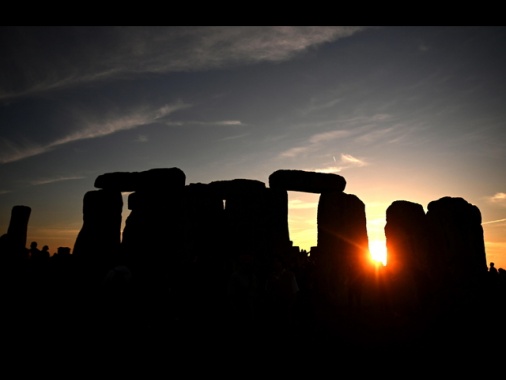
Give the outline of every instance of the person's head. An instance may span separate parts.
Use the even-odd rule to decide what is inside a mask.
[[[33,241],[34,242],[31,242],[30,246],[32,249],[37,248],[37,244],[38,246],[37,242]]]
[[[42,249],[44,251],[49,251],[49,249],[48,245],[44,245]]]

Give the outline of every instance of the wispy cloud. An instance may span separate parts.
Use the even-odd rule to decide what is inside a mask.
[[[132,129],[144,125],[150,124],[162,119],[175,111],[189,107],[189,105],[179,102],[172,105],[166,105],[158,109],[153,110],[147,109],[139,110],[134,113],[121,116],[114,115],[108,120],[101,122],[94,122],[90,123],[80,130],[66,136],[51,143],[50,147],[60,145],[79,140],[95,138],[112,134],[120,131]]]
[[[5,75],[0,82],[0,100],[38,92],[134,74],[203,70],[260,62],[274,62],[287,60],[314,47],[348,37],[363,30],[363,27],[272,27],[268,26],[256,27],[249,26],[229,27],[138,27],[43,27],[5,27],[1,29],[4,53],[9,57],[9,66],[0,67],[3,72],[11,72],[14,67],[13,76]],[[57,38],[62,52],[55,51],[53,42]],[[51,44],[53,49],[44,49]]]
[[[343,169],[343,167],[339,166],[328,166],[324,167],[312,168],[306,170],[322,173],[327,173],[332,174],[341,172]]]
[[[346,130],[337,130],[335,131],[324,132],[322,133],[316,134],[310,137],[309,142],[312,144],[317,144],[323,142],[327,142],[331,140],[334,140],[344,138],[350,136],[351,132],[352,131]]]
[[[506,218],[502,218],[504,219],[500,219],[491,221],[483,222],[482,225],[491,224],[499,223],[504,222],[506,222]]]
[[[348,169],[354,167],[360,167],[368,165],[366,161],[353,156],[349,154],[341,153],[340,160],[336,160],[333,156],[334,161],[334,165],[324,166],[325,167],[310,168],[306,170],[324,173],[338,173],[343,170]]]
[[[199,121],[186,121],[183,123],[179,123],[179,125],[190,125],[211,126],[245,126],[245,124],[238,120],[224,120],[222,121],[205,121],[207,122]]]
[[[488,202],[504,207],[506,207],[506,193],[500,192],[499,192],[495,194],[494,195],[487,198]]]
[[[18,143],[13,142],[0,137],[0,164],[17,161],[25,158],[38,155],[46,152],[52,148],[49,146],[43,146],[24,140]]]
[[[358,167],[367,165],[367,163],[363,160],[357,158],[349,154],[341,154],[341,162],[346,165],[354,166],[358,166]]]
[[[144,109],[138,110],[126,115],[112,115],[100,122],[90,121],[82,121],[82,127],[65,136],[48,143],[39,145],[29,142],[23,142],[16,144],[10,141],[4,139],[0,140],[0,164],[12,162],[44,153],[50,151],[59,146],[73,142],[86,139],[91,139],[106,136],[121,131],[128,130],[160,121],[170,114],[178,110],[189,107],[189,105],[182,102],[178,102],[172,105],[166,105],[157,109]]]
[[[326,100],[323,102],[319,102],[316,100],[312,100],[310,105],[300,111],[303,115],[307,115],[316,112],[320,112],[324,110],[333,108],[335,106],[343,101],[343,97],[339,97],[335,98]]]
[[[393,126],[385,127],[384,124],[389,123],[393,116],[383,113],[379,113],[371,116],[360,116],[349,118],[336,120],[331,123],[335,126],[339,126],[339,129],[330,130],[314,134],[310,136],[305,144],[301,144],[283,151],[279,155],[280,158],[292,158],[312,152],[321,151],[323,147],[333,143],[347,139],[354,142],[362,144],[371,144],[380,141],[389,143],[397,141],[392,136],[399,126]],[[327,122],[323,124],[328,128],[330,123]],[[328,171],[335,171],[332,167]],[[341,160],[346,160],[346,157],[342,157]],[[321,126],[321,122],[318,126]]]
[[[217,140],[219,141],[227,141],[240,139],[244,137],[246,137],[250,135],[250,133],[245,133],[241,134],[235,135],[225,137],[220,139]]]
[[[135,140],[135,141],[140,143],[144,143],[149,141],[148,137],[144,135],[138,135],[136,139]]]
[[[298,156],[309,151],[311,147],[307,146],[303,146],[305,147],[294,147],[280,153],[279,156],[282,158],[290,158]]]
[[[288,206],[289,209],[314,209],[318,206],[318,202],[309,202],[297,199],[295,199],[289,201]]]
[[[279,156],[281,158],[292,158],[298,156],[318,150],[323,143],[327,143],[331,141],[341,139],[350,136],[351,131],[345,130],[334,130],[336,131],[331,131],[319,133],[311,136],[308,140],[307,144],[303,146],[299,146],[288,149],[280,153]]]
[[[35,180],[30,182],[31,185],[43,185],[52,183],[65,181],[83,179],[87,177],[79,176],[70,176],[68,177],[64,177],[48,178]]]
[[[394,127],[391,127],[387,128],[382,128],[370,130],[370,131],[361,135],[356,138],[356,141],[362,143],[369,143],[369,144],[382,139],[389,135],[394,131]],[[395,141],[395,138],[394,140],[391,141]]]

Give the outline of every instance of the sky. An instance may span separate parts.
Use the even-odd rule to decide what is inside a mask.
[[[13,205],[32,207],[26,241],[49,246],[52,254],[60,247],[72,247],[83,223],[82,202],[86,192],[94,190],[94,181],[99,175],[110,172],[130,172],[177,167],[186,174],[186,184],[238,179],[255,179],[268,184],[269,175],[280,168],[340,174],[347,180],[345,192],[359,197],[365,203],[369,241],[384,240],[386,208],[397,199],[421,204],[426,212],[429,202],[446,196],[461,197],[481,210],[487,261],[506,269],[506,28],[489,26],[324,26],[262,26],[188,27],[182,26],[2,27],[0,34],[0,235],[7,232]],[[289,191],[289,235],[295,246],[308,250],[317,244],[316,211],[319,195]],[[129,212],[124,193],[123,224]]]

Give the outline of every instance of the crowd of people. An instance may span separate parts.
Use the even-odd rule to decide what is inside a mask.
[[[163,278],[165,272],[152,263],[152,270],[140,271],[119,260],[98,277],[89,275],[90,268],[64,246],[51,255],[46,244],[40,250],[37,242],[32,242],[19,259],[5,259],[12,256],[2,252],[1,277],[3,298],[13,330],[27,333],[26,338],[41,334],[47,338],[69,340],[89,339],[122,342],[119,346],[130,347],[134,341],[151,342],[162,338],[182,344],[207,345],[218,340],[238,349],[244,346],[271,349],[283,342],[284,349],[299,349],[306,347],[343,346],[350,351],[362,349],[401,349],[417,347],[444,337],[439,347],[459,342],[460,333],[486,344],[491,337],[482,333],[487,325],[500,324],[506,315],[506,271],[491,263],[487,275],[476,294],[462,300],[454,310],[446,305],[437,311],[430,302],[413,309],[400,309],[386,302],[372,304],[361,294],[352,292],[337,302],[333,302],[323,290],[314,260],[308,252],[302,251],[294,256],[274,255],[260,266],[253,252],[240,252],[228,263],[211,268],[198,257],[189,258],[184,265]],[[376,266],[372,273],[387,280],[387,267]],[[428,305],[429,312],[423,310]]]

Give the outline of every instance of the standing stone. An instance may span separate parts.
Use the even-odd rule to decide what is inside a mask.
[[[163,315],[171,311],[161,309],[165,305],[160,299],[168,299],[170,291],[174,294],[179,292],[181,279],[184,275],[187,259],[184,252],[185,232],[184,198],[185,180],[185,174],[178,168],[147,170],[134,175],[135,181],[129,182],[130,190],[136,190],[128,195],[128,207],[131,211],[126,219],[121,242],[121,260],[131,269],[134,281],[142,287],[141,293],[145,307],[151,310],[148,314],[163,319]]]
[[[185,249],[191,257],[209,258],[214,255],[218,258],[220,250],[218,248],[222,241],[224,208],[223,201],[219,195],[208,184],[196,183],[185,187],[184,195],[185,233],[183,237]]]
[[[426,302],[431,288],[430,271],[427,260],[428,253],[427,238],[427,222],[425,213],[422,205],[404,200],[399,200],[392,203],[387,209],[385,231],[387,246],[388,263],[386,268],[388,276],[385,280],[389,286],[389,298],[397,310],[412,310],[422,306],[422,302]]]
[[[81,229],[74,244],[73,253],[82,265],[84,270],[90,270],[90,276],[103,276],[108,269],[113,265],[119,253],[121,237],[121,227],[123,200],[120,192],[113,190],[95,190],[86,193],[83,200],[83,224]]]
[[[266,204],[267,216],[266,214],[267,231],[269,235],[269,241],[274,250],[292,250],[292,244],[290,240],[288,221],[288,191],[281,189],[272,189],[270,188],[266,190]]]
[[[323,192],[320,196],[317,215],[318,231],[318,254],[317,262],[324,284],[328,289],[330,296],[335,298],[336,302],[345,303],[347,298],[350,284],[355,284],[360,287],[359,283],[363,277],[366,266],[369,262],[368,237],[366,223],[365,205],[357,196],[340,192]]]
[[[28,224],[31,212],[31,208],[27,206],[21,205],[17,205],[12,208],[10,222],[8,227],[7,236],[8,244],[10,249],[12,253],[17,254],[23,254],[26,247],[27,235]]]
[[[128,207],[131,211],[126,220],[122,243],[122,255],[136,273],[149,276],[149,272],[158,273],[165,278],[169,271],[175,270],[174,265],[178,265],[179,259],[183,253],[185,221],[184,214],[184,187],[180,188],[168,190],[155,188],[150,190],[144,190],[131,193],[128,197]]]
[[[261,231],[266,227],[261,225],[263,221],[261,216],[265,215],[265,208],[264,199],[266,188],[265,184],[261,181],[245,179],[235,179],[227,181],[214,181],[209,184],[211,188],[224,202],[224,235],[223,248],[230,260],[232,261],[242,252],[247,253],[254,256],[263,245],[263,240],[265,236]]]
[[[217,181],[209,183],[211,187],[225,203],[224,215],[225,231],[225,237],[224,248],[232,260],[240,253],[247,253],[254,256],[260,261],[280,250],[288,249],[290,245],[288,230],[288,196],[286,190],[266,188],[264,183],[256,180],[242,179],[237,179],[229,181]]]
[[[441,284],[448,288],[459,288],[463,290],[480,280],[487,272],[487,266],[483,230],[480,210],[474,205],[459,197],[443,197],[428,204],[427,216],[430,241],[430,246],[428,259],[431,270],[437,277]]]

